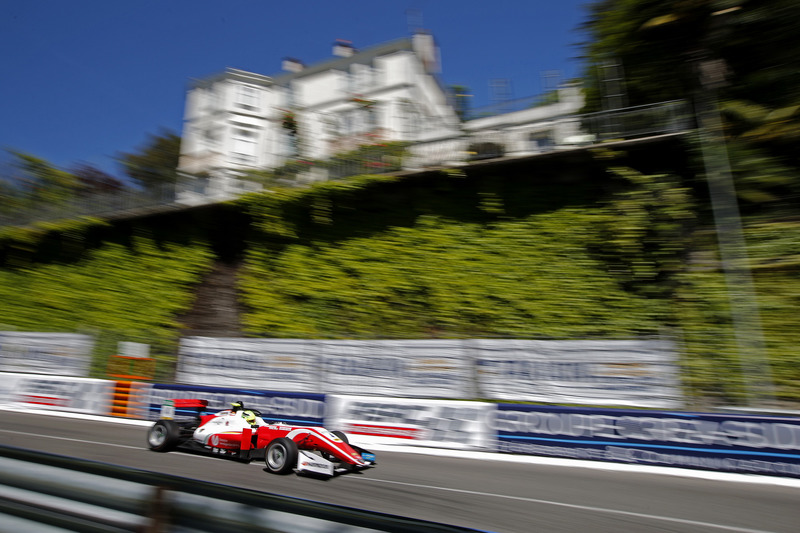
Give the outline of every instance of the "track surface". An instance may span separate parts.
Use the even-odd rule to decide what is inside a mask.
[[[104,421],[61,418],[56,414],[34,414],[0,410],[0,443],[9,445],[204,480],[290,496],[501,533],[568,532],[758,532],[795,533],[800,530],[800,483],[772,483],[776,478],[740,477],[758,482],[714,480],[620,470],[616,471],[575,466],[562,466],[444,457],[416,453],[378,452],[379,466],[362,474],[342,476],[326,481],[294,476],[274,476],[265,472],[261,463],[242,464],[221,459],[176,453],[160,454],[145,449],[146,426]]]

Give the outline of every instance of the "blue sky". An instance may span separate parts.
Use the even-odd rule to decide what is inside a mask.
[[[76,163],[90,163],[118,177],[123,177],[114,155],[137,150],[151,134],[167,129],[180,133],[186,89],[191,78],[202,78],[230,67],[271,75],[280,73],[282,59],[291,55],[310,65],[331,58],[331,46],[336,39],[350,40],[357,49],[407,36],[415,25],[432,32],[441,48],[443,83],[469,86],[475,107],[491,103],[490,80],[508,79],[513,98],[539,94],[545,89],[544,74],[557,71],[562,81],[581,75],[577,44],[584,37],[576,30],[586,15],[585,0],[339,0],[288,1],[273,0],[6,0],[0,10],[0,148],[26,152],[67,168]]]

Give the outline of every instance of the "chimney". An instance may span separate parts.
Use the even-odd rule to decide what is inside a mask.
[[[339,57],[351,57],[356,51],[352,45],[352,42],[340,39],[337,39],[333,46],[333,55]]]
[[[282,65],[282,69],[287,72],[291,72],[296,73],[302,71],[305,65],[299,60],[294,58],[286,57],[283,61]]]
[[[423,64],[427,73],[440,72],[440,64],[439,49],[435,42],[434,37],[429,33],[425,31],[419,31],[412,36],[412,46],[415,52],[419,57]]]

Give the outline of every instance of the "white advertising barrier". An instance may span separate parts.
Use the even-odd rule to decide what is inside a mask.
[[[645,465],[672,466],[733,472],[800,477],[800,418],[770,416],[650,410],[601,409],[517,404],[499,404],[490,425],[493,433],[497,435],[498,452],[537,455]]]
[[[0,405],[8,407],[19,406],[27,408],[37,408],[87,414],[106,415],[110,414],[114,390],[114,382],[109,380],[8,373],[0,373]]]
[[[188,337],[181,340],[176,380],[181,384],[244,387],[292,392],[366,394],[412,397],[474,397],[471,384],[472,364],[466,354],[463,341],[446,340],[344,341],[287,339],[253,339]]]
[[[176,379],[178,383],[196,385],[208,385],[220,387],[250,387],[260,389],[293,392],[319,392],[319,372],[318,355],[310,347],[308,341],[288,339],[262,339],[187,337],[180,342]]]
[[[473,339],[471,343],[477,368],[479,397],[499,400],[594,405],[612,405],[676,409],[683,405],[678,376],[677,353],[672,343],[664,341],[630,340],[610,341],[595,340],[579,341],[496,340]]]
[[[0,371],[10,372],[52,374],[84,377],[88,375],[92,349],[95,343],[91,336],[79,334],[56,333],[18,332],[0,332]]]
[[[393,444],[468,450],[488,450],[494,448],[495,438],[489,423],[496,406],[488,403],[464,401],[433,400],[327,395],[327,410],[325,422],[326,427],[344,431],[353,441],[363,445],[378,444]]]
[[[322,393],[334,394],[379,395],[384,396],[465,398],[474,397],[471,382],[472,364],[464,355],[463,341],[449,340],[387,340],[353,341],[317,341],[323,358]]]

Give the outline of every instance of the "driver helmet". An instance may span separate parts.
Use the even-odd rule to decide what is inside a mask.
[[[242,417],[246,420],[248,424],[252,425],[256,423],[256,416],[254,412],[250,410],[247,410],[242,412]]]

